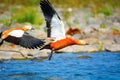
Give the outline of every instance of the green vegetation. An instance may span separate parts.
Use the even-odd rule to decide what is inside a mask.
[[[23,1],[19,0],[0,0],[0,3],[5,3],[7,7],[8,4],[8,6],[11,5],[18,5],[31,6],[35,6],[39,4],[40,0],[21,0]]]
[[[10,24],[10,20],[8,19],[2,19],[4,20],[0,20],[0,23],[2,23],[7,26],[11,25]]]
[[[11,22],[14,23],[12,22],[17,23],[27,23],[28,22],[32,24],[41,25],[43,22],[44,21],[43,18],[41,18],[40,12],[38,12],[36,7],[32,7],[26,6],[27,7],[23,6],[19,6],[19,8],[17,8],[13,6],[12,7],[10,11],[9,9],[10,15],[5,15],[5,18],[1,19],[0,18],[0,23],[2,23],[7,26],[10,26]]]
[[[120,7],[120,5],[119,0],[113,0],[115,1],[111,0],[107,1],[109,0],[83,0],[85,1],[81,0],[63,0],[65,1],[57,0],[48,0],[53,3],[53,4],[58,6],[58,4],[63,7],[88,7],[101,8],[108,7],[105,5],[109,5],[111,7],[115,8],[116,7]],[[14,5],[14,4],[19,5],[31,6],[35,6],[39,4],[40,0],[22,0],[24,1],[18,0],[0,0],[1,3],[4,3]]]
[[[37,12],[34,8],[30,7],[29,7],[22,9],[16,12],[18,13],[14,14],[13,18],[11,19],[14,20],[19,23],[30,22],[32,24],[40,24],[38,25],[42,24],[43,20],[38,16],[40,16],[38,12],[37,14],[38,10]]]
[[[68,20],[70,16],[70,12],[69,11],[65,11],[62,15],[65,20]]]
[[[106,25],[104,24],[100,24],[100,28],[106,28]]]
[[[99,43],[98,47],[98,51],[103,51],[103,47],[104,47],[103,43]]]
[[[20,23],[29,22],[32,24],[40,24],[38,25],[42,24],[43,20],[41,17],[40,19],[41,15],[38,11],[37,9],[39,5],[40,0],[22,0],[24,1],[18,0],[0,0],[0,12],[3,12],[8,11],[12,14],[11,15],[9,19],[0,19],[0,23],[4,23],[5,25],[9,25],[11,21],[14,22]],[[58,6],[56,7],[69,8],[85,8],[89,7],[93,13],[95,15],[101,13],[102,13],[106,16],[109,16],[113,14],[113,9],[118,8],[120,8],[120,5],[119,0],[108,0],[110,1],[106,0],[84,0],[86,1],[80,0],[63,0],[65,1],[57,0],[49,0],[55,7]],[[71,13],[67,11],[62,14],[65,20],[69,19],[69,17]],[[106,26],[103,24],[101,24],[100,28],[104,28]]]
[[[106,16],[108,16],[112,15],[112,11],[109,9],[105,8],[103,9],[98,9],[96,13],[99,14],[97,13],[102,13]]]
[[[116,30],[120,30],[117,28],[119,27],[113,26],[109,28],[114,31]]]

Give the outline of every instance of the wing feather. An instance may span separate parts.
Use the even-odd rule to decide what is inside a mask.
[[[19,45],[26,48],[33,49],[43,46],[45,42],[43,40],[39,39],[27,34],[25,34],[21,37],[8,36],[5,40],[4,38],[4,40],[11,43],[18,45]]]
[[[41,0],[40,5],[41,8],[43,12],[46,22],[46,26],[48,29],[48,31],[47,36],[50,37],[55,38],[55,41],[61,39],[65,38],[65,34],[64,25],[61,19],[54,8],[53,7],[48,0]]]

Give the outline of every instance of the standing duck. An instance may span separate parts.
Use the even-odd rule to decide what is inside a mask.
[[[54,39],[54,41],[50,43],[51,44],[45,46],[42,48],[40,49],[50,49],[51,51],[51,53],[49,57],[49,61],[51,59],[53,51],[58,50],[65,47],[72,45],[76,45],[74,44],[79,45],[85,44],[85,41],[81,40],[75,40],[66,36],[65,37],[65,32],[64,25],[60,17],[56,11],[48,0],[41,0],[40,5],[41,8],[44,16],[45,18],[47,30],[47,37],[49,37],[53,39]]]

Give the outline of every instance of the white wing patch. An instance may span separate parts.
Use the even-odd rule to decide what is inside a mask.
[[[63,22],[59,19],[57,15],[55,14],[52,19],[51,22],[51,37],[55,39],[55,41],[65,38],[65,33],[64,26]]]
[[[22,37],[24,33],[24,31],[20,30],[15,30],[11,31],[8,35],[16,37]]]

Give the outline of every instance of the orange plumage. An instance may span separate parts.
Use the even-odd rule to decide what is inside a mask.
[[[27,25],[21,28],[12,28],[4,31],[0,33],[1,42],[0,43],[0,47],[2,45],[4,41],[17,45],[19,45],[26,48],[33,49],[37,48],[43,45],[44,45],[45,42],[42,40],[34,37],[28,34],[26,31],[35,29],[30,25]]]
[[[22,28],[12,28],[4,31],[2,34],[1,38],[3,39],[7,38],[9,33],[14,30],[19,30],[26,31],[27,29],[26,30],[23,26]]]
[[[66,35],[71,35],[71,36],[78,33],[81,33],[81,30],[77,28],[72,29],[74,28],[70,28],[66,31]]]
[[[68,46],[75,44],[76,44],[76,41],[72,39],[67,37],[67,38],[59,40],[55,42],[52,42],[50,46],[52,49],[53,50],[57,50],[65,47]]]
[[[82,45],[80,44],[85,44],[85,42],[81,40],[74,40],[70,38],[69,38],[65,35],[71,34],[69,35],[74,35],[76,33],[80,33],[80,30],[78,29],[71,29],[65,34],[64,24],[63,24],[62,20],[56,11],[48,0],[41,0],[40,5],[42,11],[45,18],[47,30],[47,37],[50,37],[54,39],[54,41],[48,45],[43,46],[41,49],[51,49],[51,53],[49,57],[49,61],[51,59],[53,51],[66,47],[72,45],[77,44]]]
[[[66,38],[59,40],[58,40],[54,42],[49,43],[51,44],[45,45],[45,46],[41,48],[42,49],[40,50],[45,49],[58,50],[65,47],[72,45],[82,45],[86,44],[86,42],[82,40],[75,40],[71,38],[67,37]]]

